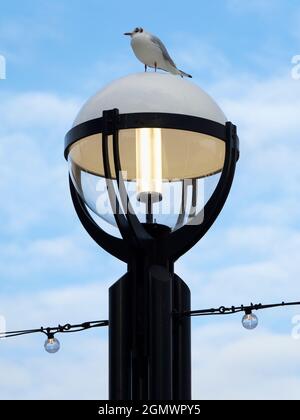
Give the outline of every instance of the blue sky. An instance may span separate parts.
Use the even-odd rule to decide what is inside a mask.
[[[299,142],[300,81],[291,77],[292,57],[300,53],[300,7],[298,1],[264,0],[191,1],[187,4],[171,1],[142,3],[138,1],[114,2],[94,1],[11,1],[1,6],[0,27],[0,52],[7,60],[7,80],[0,80],[0,219],[0,315],[5,317],[8,329],[19,329],[107,318],[107,288],[125,271],[125,266],[98,248],[83,230],[72,207],[67,184],[67,165],[63,157],[63,138],[84,101],[110,81],[131,73],[143,71],[143,66],[135,59],[123,32],[141,25],[164,41],[179,67],[194,75],[193,82],[201,86],[219,102],[229,119],[238,123],[241,143],[241,156],[232,192],[220,217],[206,237],[177,263],[176,272],[187,281],[193,292],[193,308],[299,299],[299,197],[300,193]],[[241,328],[240,317],[193,320],[193,373],[194,397],[206,399],[219,398],[300,398],[300,340],[292,339],[292,317],[300,313],[300,307],[259,313],[259,329],[249,333]],[[61,338],[62,350],[53,357],[43,351],[43,337],[26,337],[2,341],[0,347],[0,399],[107,398],[107,331],[93,331]]]

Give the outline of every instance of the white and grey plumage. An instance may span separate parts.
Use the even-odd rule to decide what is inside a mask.
[[[131,45],[135,55],[145,66],[145,71],[147,71],[147,67],[158,69],[166,71],[170,73],[191,78],[192,76],[178,69],[176,65],[170,56],[166,48],[162,42],[159,38],[143,30],[143,28],[135,28],[132,32],[128,32],[123,35],[131,36]]]

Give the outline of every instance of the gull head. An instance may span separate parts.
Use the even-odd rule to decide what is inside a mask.
[[[128,32],[124,33],[124,35],[134,37],[136,35],[144,32],[143,28],[139,27],[136,27],[132,32]]]

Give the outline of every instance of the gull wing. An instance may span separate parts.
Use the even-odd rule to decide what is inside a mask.
[[[173,66],[176,68],[176,65],[170,56],[166,48],[159,38],[153,35],[151,35],[151,42],[152,42],[157,46],[159,47],[162,53],[164,58]]]

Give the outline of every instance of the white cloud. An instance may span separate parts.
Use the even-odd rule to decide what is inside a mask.
[[[194,398],[206,399],[300,399],[300,379],[299,342],[293,339],[288,335],[280,335],[264,329],[252,331],[243,331],[240,325],[220,320],[207,326],[195,328],[193,332],[194,344],[193,360]]]
[[[17,131],[30,128],[35,129],[42,127],[46,131],[48,127],[56,131],[67,126],[70,127],[80,105],[79,99],[71,98],[63,98],[51,93],[39,92],[26,92],[24,93],[10,93],[2,94],[0,105],[1,118],[3,123],[1,128],[5,127],[6,130],[13,130]]]
[[[298,280],[300,272],[298,261],[298,252],[300,241],[300,235],[292,229],[285,229],[270,225],[265,226],[257,225],[249,225],[246,220],[242,225],[222,228],[217,228],[212,232],[208,233],[206,238],[191,252],[179,262],[176,271],[191,287],[193,299],[193,306],[197,308],[225,305],[227,306],[253,303],[269,303],[293,300],[298,300],[299,289]]]
[[[176,63],[180,69],[182,68],[187,71],[200,80],[207,79],[208,76],[210,80],[216,80],[220,78],[223,80],[224,76],[230,74],[231,68],[231,64],[227,57],[219,50],[207,43],[193,37],[189,34],[178,33],[174,38],[176,45],[175,54],[171,56],[176,57]]]
[[[79,102],[74,99],[64,99],[48,93],[2,94],[0,105],[1,120],[0,135],[0,156],[1,160],[0,177],[1,196],[7,199],[3,202],[0,210],[6,223],[2,225],[1,229],[7,232],[24,231],[40,224],[46,226],[63,219],[62,213],[72,208],[68,204],[68,188],[67,165],[63,157],[63,149],[64,135],[70,127],[75,114],[79,106]],[[60,217],[55,217],[58,213]]]
[[[0,378],[0,390],[1,398],[16,399],[94,399],[107,397],[107,333],[105,329],[91,330],[77,334],[60,335],[61,349],[57,355],[49,355],[44,351],[43,344],[46,336],[40,334],[4,340],[0,344],[0,367],[2,374]],[[55,289],[47,289],[43,292],[37,293],[20,294],[15,296],[1,298],[0,303],[1,310],[6,317],[8,329],[38,328],[42,325],[47,326],[53,326],[66,323],[79,323],[92,320],[107,319],[107,298],[108,288],[113,280],[108,275],[104,282],[91,283],[86,286],[68,287],[63,287]]]
[[[16,292],[13,296],[5,295],[0,299],[1,311],[1,315],[5,317],[6,321],[6,326],[8,330],[32,328],[39,328],[42,324],[46,327],[66,323],[79,323],[86,321],[100,319],[107,319],[108,288],[113,284],[118,273],[111,271],[110,275],[106,273],[100,281],[93,283],[90,281],[78,286],[58,286],[50,288],[48,283],[41,292],[36,292],[33,290],[26,292]]]
[[[25,400],[54,399],[85,400],[92,399],[107,399],[107,339],[105,335],[94,330],[75,336],[66,335],[60,339],[62,348],[58,354],[50,355],[45,352],[43,346],[45,339],[42,335],[31,339],[35,344],[30,348],[24,349],[22,345],[22,339],[14,342],[18,349],[13,349],[16,358],[10,360],[9,354],[5,354],[5,360],[0,361],[1,373],[0,386],[1,398],[13,400],[18,399]],[[3,347],[7,344],[1,343]]]
[[[61,277],[67,273],[71,273],[75,270],[85,269],[88,261],[92,261],[91,256],[91,252],[86,241],[85,242],[79,234],[75,235],[63,236],[50,239],[37,239],[17,240],[0,244],[1,256],[1,260],[6,262],[6,264],[1,264],[0,269],[0,274],[2,279],[17,280],[27,282],[29,277],[32,280],[38,276],[42,276],[45,271],[49,277],[52,273],[55,278],[61,273]]]

